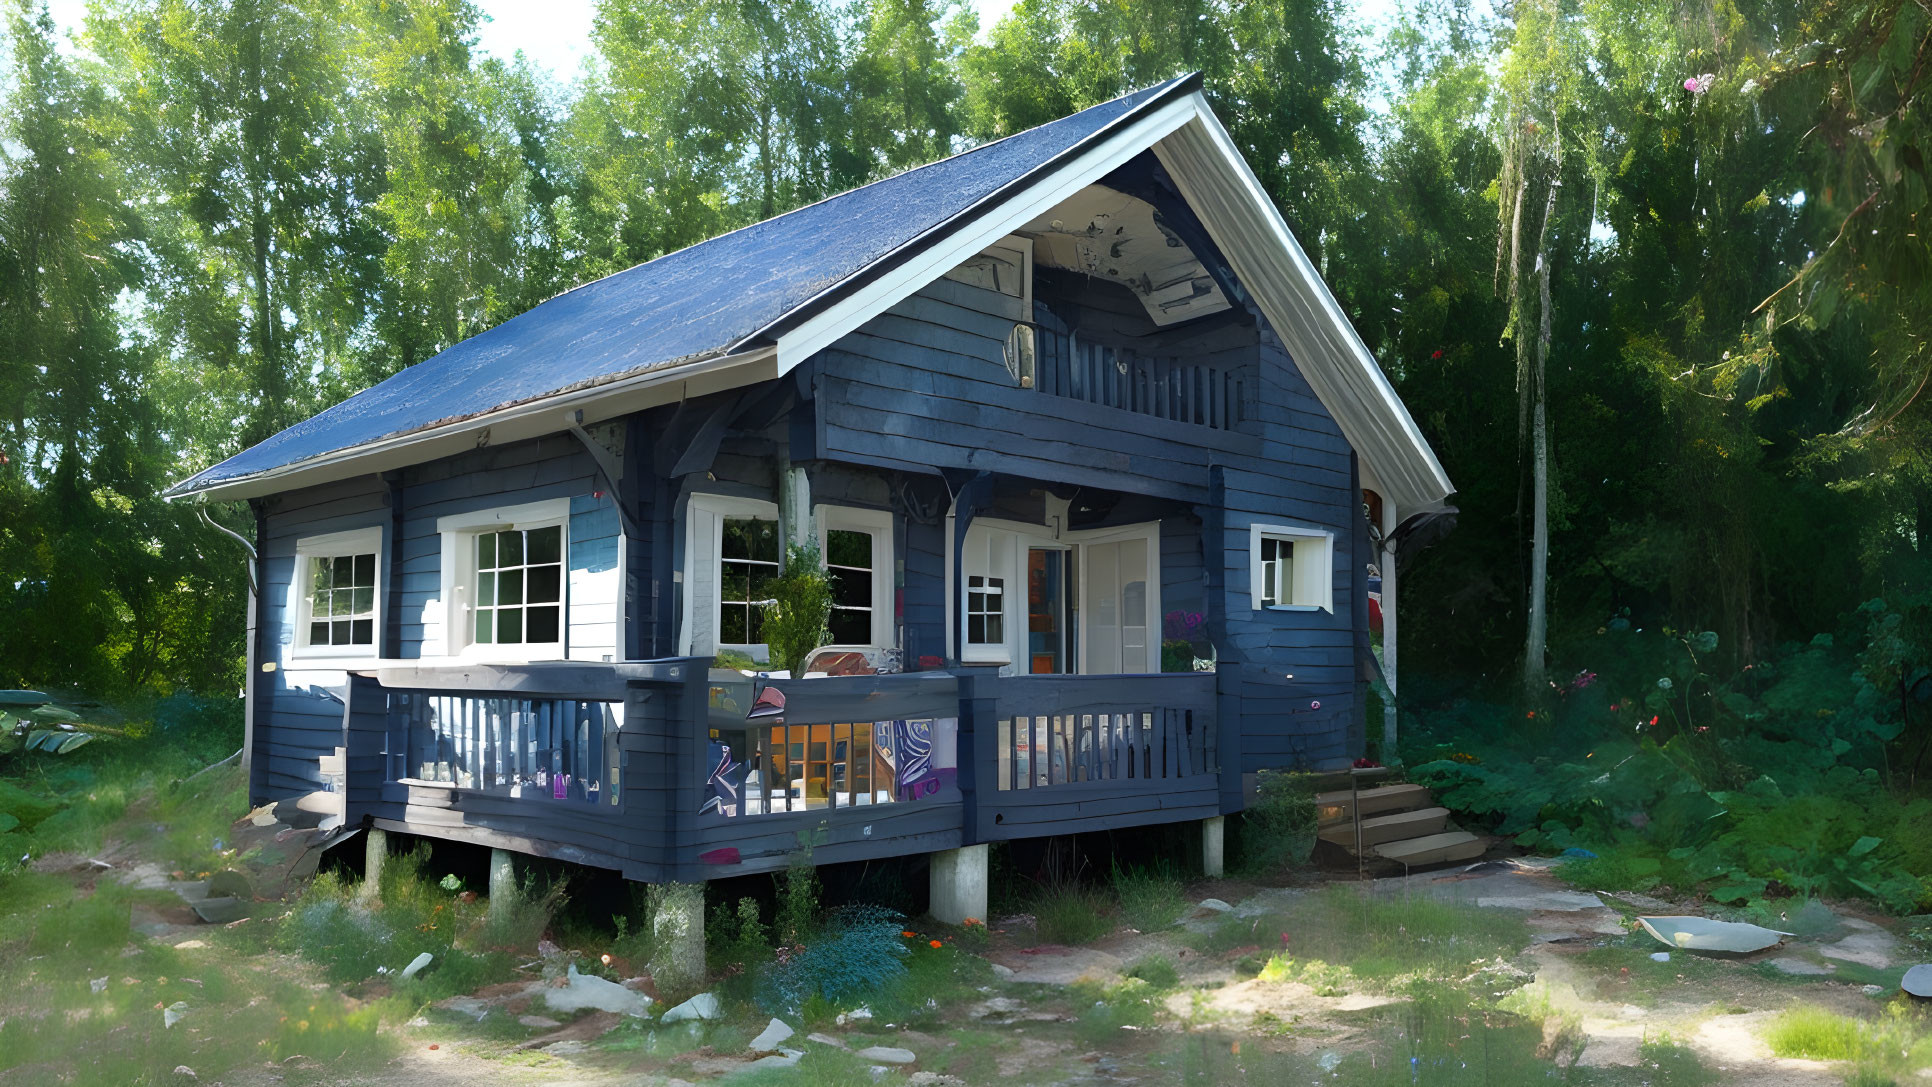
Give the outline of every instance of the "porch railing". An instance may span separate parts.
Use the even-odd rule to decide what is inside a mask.
[[[1038,329],[1037,387],[1040,391],[1173,421],[1229,430],[1240,424],[1248,375],[1245,370],[1198,363],[1174,356],[1149,355],[1080,338],[1076,335],[1044,328]]]

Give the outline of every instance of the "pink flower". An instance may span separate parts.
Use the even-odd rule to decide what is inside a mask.
[[[1698,80],[1694,77],[1685,80],[1683,85],[1685,90],[1694,93],[1699,92]]]

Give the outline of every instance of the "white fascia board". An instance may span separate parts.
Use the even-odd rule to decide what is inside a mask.
[[[993,209],[880,278],[864,286],[777,338],[779,373],[786,372],[1012,232],[1014,228],[1029,221],[1108,174],[1195,117],[1200,96],[1197,92],[1176,99],[1126,126]]]
[[[566,430],[572,425],[588,425],[659,405],[774,379],[777,351],[768,347],[736,354],[719,356],[596,386],[556,394],[448,424],[380,440],[169,497],[169,501],[198,495],[215,501],[255,498],[432,461],[476,449],[487,430],[489,445],[496,446]],[[582,424],[576,424],[573,413],[583,411]]]
[[[1285,345],[1300,372],[1343,431],[1344,435],[1387,489],[1383,494],[1411,512],[1438,507],[1455,490],[1420,430],[1228,134],[1199,93],[1181,100],[1194,114],[1152,148]]]

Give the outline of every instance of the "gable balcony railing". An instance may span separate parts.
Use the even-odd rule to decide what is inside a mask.
[[[1172,421],[1221,429],[1235,429],[1241,422],[1249,376],[1245,370],[1195,362],[1178,356],[1144,354],[1041,326],[1032,326],[1035,343],[1033,386],[1039,391]]]

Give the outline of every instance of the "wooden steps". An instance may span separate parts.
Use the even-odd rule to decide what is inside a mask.
[[[1483,839],[1466,831],[1453,830],[1405,840],[1390,842],[1375,846],[1371,852],[1382,859],[1405,865],[1410,868],[1472,860],[1481,856],[1488,847]]]
[[[1364,818],[1398,812],[1408,811],[1430,806],[1432,799],[1427,787],[1405,783],[1362,790],[1359,794],[1359,808]],[[1357,798],[1348,789],[1318,794],[1315,799],[1319,826],[1325,828],[1338,824],[1348,824]]]
[[[1402,783],[1355,790],[1342,789],[1316,794],[1319,848],[1328,853],[1329,863],[1348,863],[1390,874],[1399,866],[1405,870],[1471,860],[1485,853],[1488,840],[1459,828],[1449,820],[1449,810],[1435,804],[1430,791],[1420,784]],[[1360,809],[1359,837],[1355,814]]]
[[[1364,818],[1361,822],[1359,839],[1353,821],[1344,821],[1321,830],[1318,835],[1323,840],[1352,850],[1358,843],[1365,848],[1436,834],[1444,830],[1449,814],[1446,808],[1433,807],[1425,809]]]

